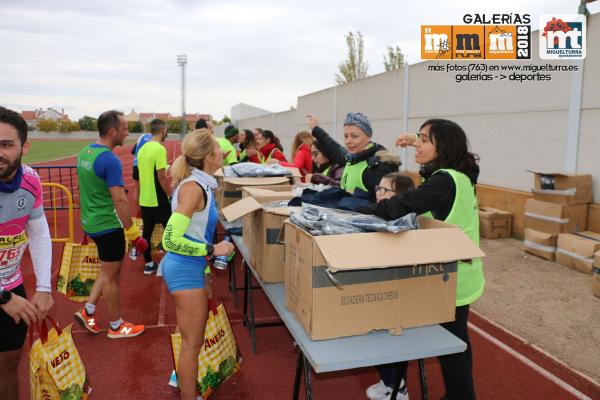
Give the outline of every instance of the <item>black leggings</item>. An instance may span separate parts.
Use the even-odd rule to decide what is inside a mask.
[[[467,344],[467,348],[465,352],[437,357],[442,370],[446,391],[445,400],[476,400],[472,371],[472,354],[467,325],[469,310],[469,306],[456,307],[456,320],[440,325]],[[401,373],[406,383],[406,371],[408,364],[407,362],[394,363],[376,366],[380,376],[385,385],[392,388]]]
[[[165,228],[171,215],[171,207],[169,203],[155,207],[141,207],[141,211],[143,223],[143,229],[142,236],[149,244],[148,248],[144,253],[144,259],[146,263],[153,261],[151,255],[152,250],[151,237],[156,223],[157,224],[162,224]]]

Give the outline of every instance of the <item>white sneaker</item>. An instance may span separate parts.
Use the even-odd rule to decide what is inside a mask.
[[[367,397],[371,400],[394,400],[391,397],[394,388],[387,387],[382,380],[366,389],[366,393]],[[395,400],[409,400],[408,392],[404,380],[401,380],[400,388]]]

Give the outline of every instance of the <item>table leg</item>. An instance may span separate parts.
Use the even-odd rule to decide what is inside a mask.
[[[294,382],[293,395],[292,400],[298,400],[299,394],[300,384],[301,378],[304,359],[304,355],[299,347],[297,347],[298,353],[296,368]]]
[[[420,378],[422,397],[423,400],[428,400],[428,388],[426,376],[426,372],[425,368],[424,361],[423,359],[419,359],[418,362]]]
[[[234,306],[237,310],[239,306],[239,305],[237,293],[238,289],[237,286],[235,269],[236,267],[236,262],[237,255],[235,255],[230,262],[229,268],[230,270],[230,289],[233,293]]]
[[[313,396],[312,395],[311,372],[311,368],[309,363],[305,356],[303,354],[304,373],[305,383],[306,395],[306,399],[308,400],[312,400]]]
[[[248,301],[250,309],[249,314],[250,312],[250,317],[248,323],[251,337],[252,347],[253,354],[256,354],[256,333],[255,318],[254,309],[253,296],[252,289],[253,291],[252,280],[252,275],[249,270],[247,283],[248,289]]]
[[[248,284],[249,276],[250,272],[245,260],[242,260],[242,267],[244,271],[244,291],[243,312],[243,326],[246,326],[247,318],[247,311],[248,293],[248,289],[249,285]]]

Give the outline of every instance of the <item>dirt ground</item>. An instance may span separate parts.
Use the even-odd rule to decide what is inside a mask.
[[[499,240],[482,240],[481,247],[486,254],[484,265],[486,288],[483,296],[471,306],[475,311],[519,336],[529,343],[535,345],[566,364],[600,383],[600,298],[593,296],[591,292],[591,276],[545,260],[524,252],[522,242],[514,239],[501,239]]]

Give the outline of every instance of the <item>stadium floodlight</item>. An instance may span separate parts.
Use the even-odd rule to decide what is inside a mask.
[[[177,63],[181,68],[181,110],[182,108],[181,132],[182,138],[186,131],[187,125],[185,117],[185,69],[187,62],[187,55],[177,55]]]

